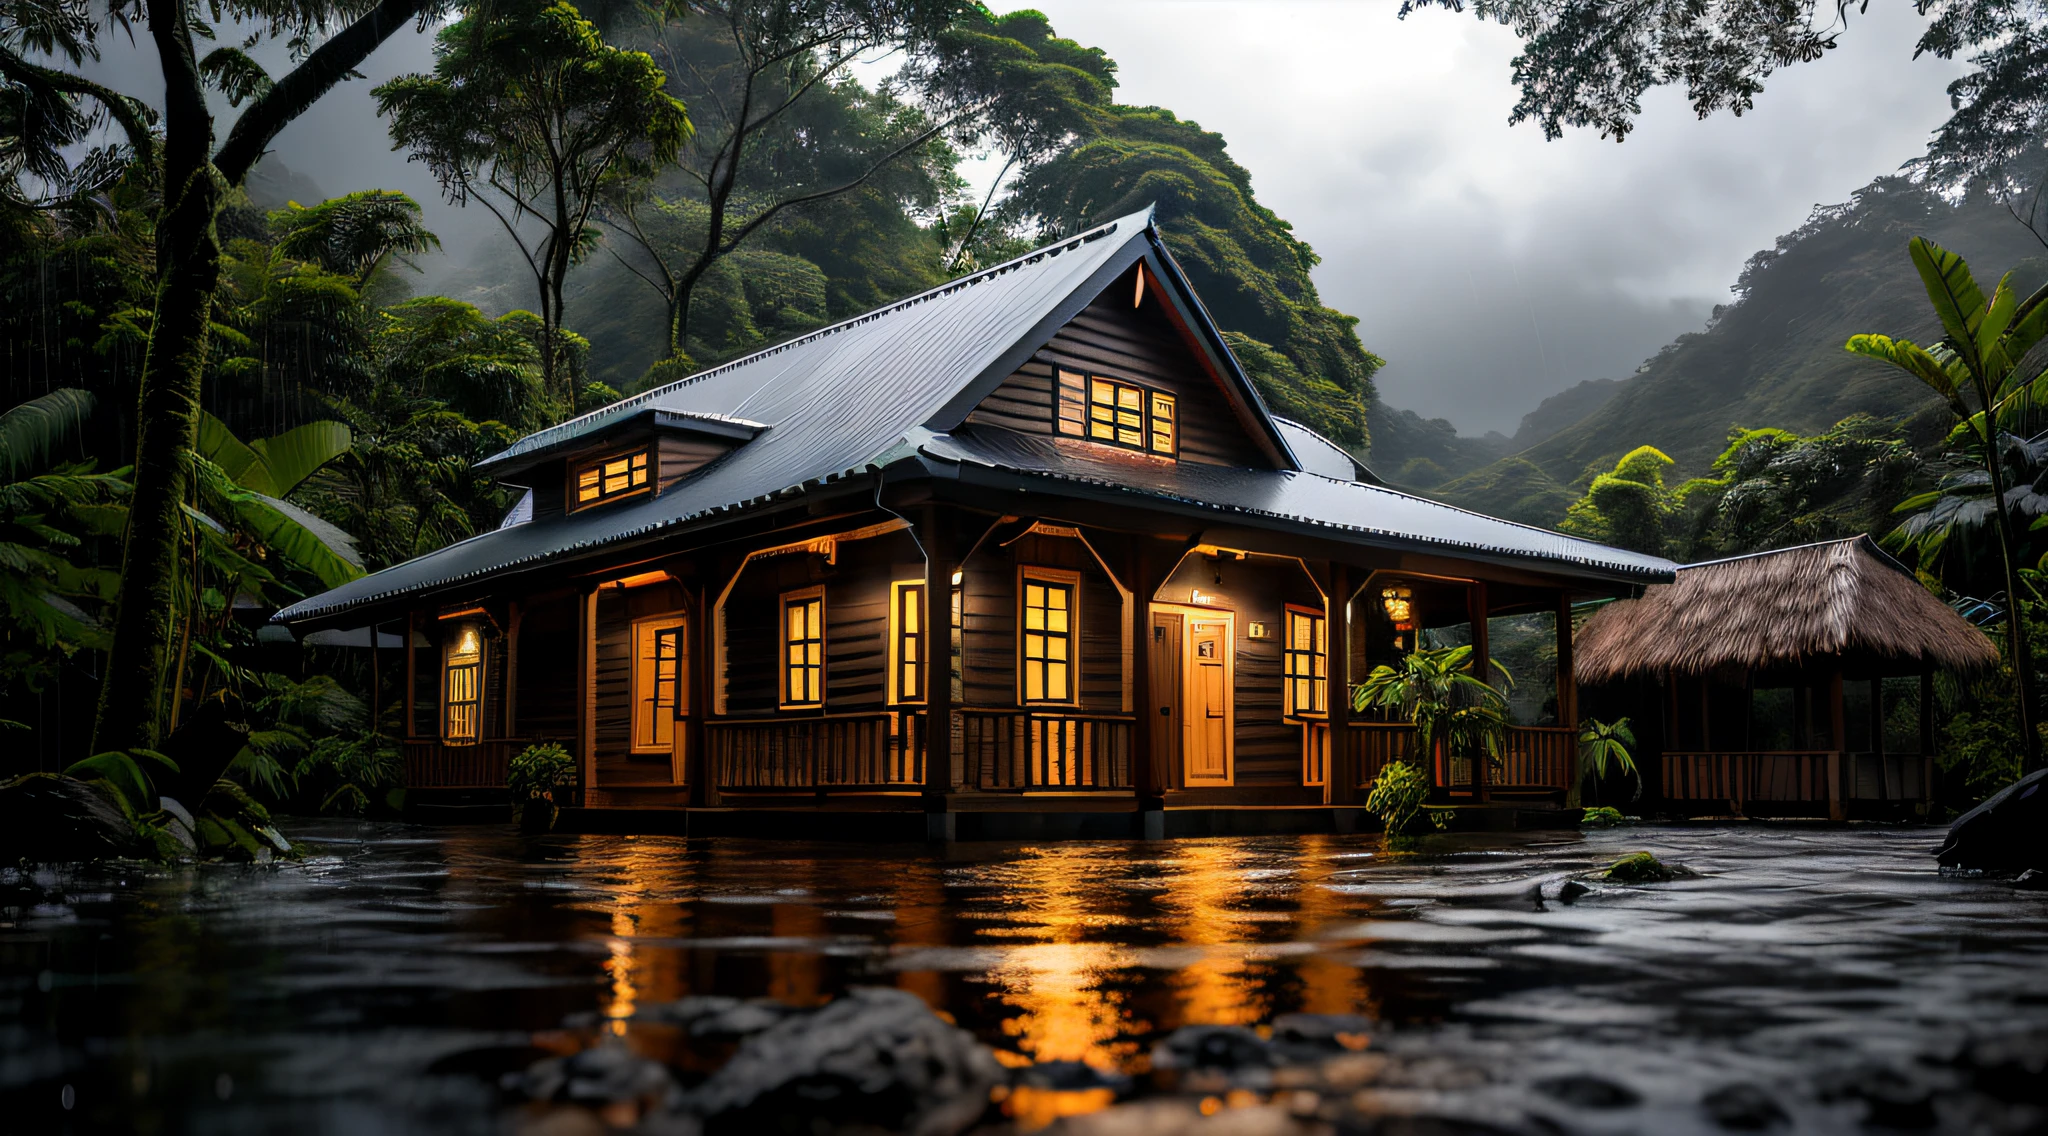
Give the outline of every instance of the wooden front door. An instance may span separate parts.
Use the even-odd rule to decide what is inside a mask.
[[[1148,679],[1148,706],[1154,708],[1150,719],[1151,743],[1154,765],[1165,788],[1179,785],[1179,756],[1181,748],[1182,721],[1181,708],[1184,683],[1182,676],[1184,617],[1180,612],[1153,610]]]
[[[1183,701],[1183,752],[1186,784],[1191,785],[1229,785],[1232,779],[1233,689],[1233,639],[1231,617],[1206,614],[1189,616],[1183,667],[1185,690]]]

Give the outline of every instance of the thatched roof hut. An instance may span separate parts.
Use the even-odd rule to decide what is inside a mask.
[[[1614,602],[1596,613],[1576,635],[1576,673],[1581,683],[1595,684],[1657,674],[1703,677],[1717,672],[1795,669],[1821,659],[1834,659],[1839,669],[1865,674],[1913,674],[1931,667],[1972,671],[1997,665],[1998,653],[1986,636],[1933,596],[1867,535],[1681,567],[1672,584],[1651,586],[1639,600]]]

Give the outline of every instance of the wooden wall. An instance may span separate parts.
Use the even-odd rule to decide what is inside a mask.
[[[513,736],[550,739],[576,750],[579,679],[578,671],[579,597],[567,592],[527,600],[522,612],[518,644],[517,715],[513,725]]]
[[[1131,308],[1132,284],[1129,275],[1113,284],[967,416],[967,422],[997,426],[1024,433],[1047,435],[1056,433],[1055,370],[1062,368],[1117,378],[1176,395],[1181,460],[1240,467],[1270,468],[1270,462],[1252,441],[1204,364],[1192,353],[1151,295],[1135,313]]]
[[[747,566],[725,603],[726,714],[738,717],[776,714],[779,706],[782,642],[780,597],[787,592],[818,585],[825,587],[825,710],[833,714],[882,710],[887,700],[888,607],[891,582],[924,578],[924,560],[907,532],[897,532],[874,538],[838,544],[836,565],[817,554],[789,553],[760,559]]]
[[[612,587],[598,591],[595,645],[595,746],[600,784],[647,782],[669,783],[672,778],[671,757],[666,753],[635,754],[631,750],[631,714],[632,622],[642,618],[684,614],[687,600],[681,587],[672,581],[627,589]]]
[[[1289,603],[1321,610],[1323,596],[1298,562],[1268,557],[1225,559],[1191,554],[1176,569],[1154,598],[1161,602],[1187,604],[1193,587],[1214,600],[1201,606],[1234,613],[1235,659],[1234,785],[1298,786],[1301,782],[1301,726],[1285,719],[1283,683],[1284,609]],[[1268,638],[1251,639],[1248,624],[1256,621],[1267,625]],[[1340,696],[1333,685],[1331,698]]]
[[[657,493],[666,492],[680,480],[731,450],[732,442],[665,432],[658,439],[656,447],[657,477]]]
[[[961,620],[963,704],[972,707],[1005,707],[1018,705],[1017,669],[1018,571],[1023,565],[1071,570],[1080,573],[1078,624],[1080,705],[1085,710],[1114,713],[1122,710],[1124,668],[1121,594],[1086,547],[1077,539],[1032,534],[1006,546],[984,544],[964,565]]]

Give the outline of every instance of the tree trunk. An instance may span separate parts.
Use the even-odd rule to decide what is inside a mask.
[[[2005,479],[2000,448],[1998,444],[1999,429],[1988,411],[1984,417],[1991,440],[1987,447],[1986,466],[1991,482],[2007,599],[2007,634],[2010,663],[2015,673],[2018,724],[2022,738],[2022,774],[2041,768],[2040,740],[2035,725],[2034,683],[2020,581],[2015,556],[2016,542],[2005,497]]]
[[[139,437],[114,636],[96,724],[93,752],[131,748],[156,748],[161,743],[168,655],[180,606],[176,583],[180,540],[200,407],[201,381],[207,355],[210,308],[219,280],[220,250],[214,220],[223,192],[212,166],[202,163],[185,173],[157,226],[159,278],[154,315],[140,383]]]

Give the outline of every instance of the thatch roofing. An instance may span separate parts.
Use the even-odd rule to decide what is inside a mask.
[[[1796,667],[1817,659],[1836,658],[1858,669],[1910,672],[1927,663],[1956,670],[1995,666],[1999,655],[1989,639],[1931,594],[1904,567],[1865,536],[1680,567],[1672,584],[1650,586],[1640,599],[1608,604],[1587,621],[1576,636],[1574,669],[1579,682],[1598,683],[1667,671],[1699,676],[1718,671]]]

